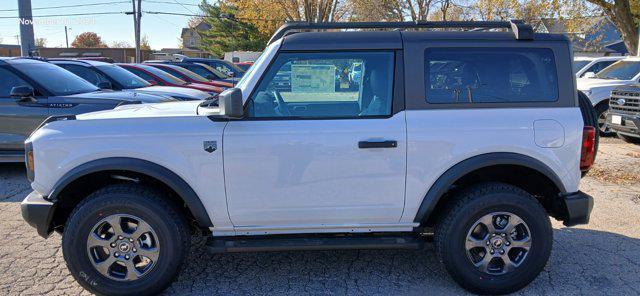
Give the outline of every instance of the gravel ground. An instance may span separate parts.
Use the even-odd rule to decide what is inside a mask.
[[[432,247],[419,251],[326,251],[208,255],[201,247],[205,240],[195,237],[188,264],[177,280],[165,293],[172,295],[240,295],[255,294],[264,295],[349,294],[388,295],[465,294],[450,278],[436,259]],[[640,295],[640,183],[640,146],[627,144],[615,139],[605,139],[601,144],[596,167],[583,181],[581,189],[596,198],[590,224],[567,229],[554,220],[554,247],[549,263],[537,279],[518,294],[529,295]],[[21,219],[19,203],[30,191],[22,166],[0,164],[0,239],[0,295],[46,294],[50,295],[87,294],[68,273],[60,249],[60,236],[56,234],[45,241]]]

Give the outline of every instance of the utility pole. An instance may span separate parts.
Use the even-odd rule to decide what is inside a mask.
[[[638,56],[640,56],[640,24],[639,22],[638,29],[638,43],[637,47],[638,46],[636,54]]]
[[[19,19],[20,25],[20,38],[21,52],[22,56],[32,56],[35,48],[35,41],[33,27],[33,20],[32,15],[31,0],[18,0]]]
[[[136,0],[132,0],[132,2],[133,10],[131,14],[133,15],[134,23],[135,46],[135,62],[137,63],[141,62],[142,57],[141,59],[140,38],[140,25],[142,12],[141,10],[141,6],[142,0],[138,0],[137,10],[136,7]],[[128,11],[127,14],[129,14]]]
[[[137,62],[142,62],[141,45],[141,22],[142,10],[141,8],[142,0],[138,0],[137,11],[136,18],[137,16],[136,29],[136,58]]]
[[[69,48],[68,35],[68,28],[67,26],[63,27],[65,28],[65,36],[66,44],[66,48]]]

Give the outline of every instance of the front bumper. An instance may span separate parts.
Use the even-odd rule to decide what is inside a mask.
[[[46,239],[52,232],[51,223],[56,206],[56,204],[44,199],[44,197],[35,191],[32,191],[21,203],[21,211],[23,218],[28,224],[36,229],[38,234]]]
[[[622,113],[618,113],[612,110],[610,110],[607,115],[607,123],[611,130],[629,136],[640,137],[640,117],[626,114]],[[622,120],[621,124],[616,124],[612,122],[612,116],[620,116]]]
[[[563,196],[562,202],[564,206],[565,210],[565,214],[562,220],[565,226],[572,226],[582,224],[587,224],[589,221],[590,214],[592,210],[594,202],[591,196],[580,191],[573,193]]]

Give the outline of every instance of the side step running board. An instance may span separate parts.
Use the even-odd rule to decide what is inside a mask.
[[[303,236],[299,235],[291,236],[269,236],[247,237],[226,237],[222,238],[214,237],[210,237],[206,244],[208,251],[212,253],[245,252],[281,251],[300,250],[326,250],[349,249],[421,249],[426,241],[426,239],[415,235],[399,235],[344,235],[322,236]]]

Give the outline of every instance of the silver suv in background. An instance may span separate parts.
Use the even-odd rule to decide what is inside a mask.
[[[20,162],[24,160],[24,140],[48,117],[53,116],[72,115],[89,112],[111,109],[119,105],[134,103],[151,103],[176,101],[169,97],[143,93],[117,92],[109,90],[103,90],[70,72],[46,62],[27,58],[0,58],[0,162]]]

